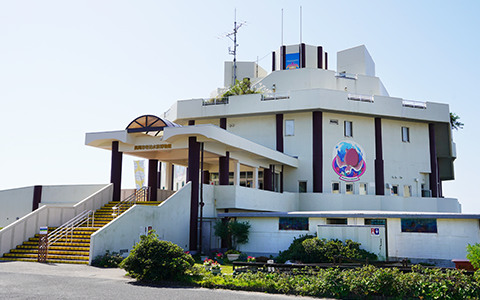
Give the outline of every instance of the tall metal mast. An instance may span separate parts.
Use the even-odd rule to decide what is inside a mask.
[[[245,21],[238,24],[237,25],[236,18],[236,10],[235,8],[234,25],[233,31],[221,37],[226,37],[230,38],[234,43],[232,51],[230,46],[229,49],[229,54],[234,56],[233,63],[234,70],[233,71],[233,84],[235,84],[237,78],[236,74],[237,68],[236,58],[237,50],[238,43],[237,45],[237,33],[239,28],[243,26],[243,25],[247,23]]]

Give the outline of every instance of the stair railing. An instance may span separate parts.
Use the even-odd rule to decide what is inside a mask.
[[[94,227],[94,216],[95,212],[91,210],[85,210],[80,214],[76,216],[48,234],[48,247],[52,246],[53,244],[57,242],[61,239],[65,239],[66,242],[73,242],[73,234],[75,229],[81,227],[79,226],[86,227]]]
[[[118,204],[113,207],[112,208],[112,216],[115,218],[121,214],[123,212],[127,210],[138,202],[144,201],[148,201],[149,192],[148,194],[149,187],[142,187],[142,188],[138,190],[133,194],[129,196]]]

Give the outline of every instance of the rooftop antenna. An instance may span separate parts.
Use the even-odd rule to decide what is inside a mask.
[[[302,42],[302,6],[300,6],[300,45]]]
[[[283,9],[282,7],[281,14],[281,45],[283,45]]]
[[[232,51],[230,46],[229,49],[229,54],[234,56],[233,62],[234,68],[233,72],[234,78],[233,82],[235,85],[237,78],[236,74],[237,66],[236,60],[237,48],[238,44],[237,43],[237,33],[239,28],[246,24],[246,21],[237,24],[236,17],[236,9],[235,7],[234,26],[233,31],[222,36],[220,38],[226,37],[230,38],[233,42],[234,44],[233,49]],[[233,34],[233,39],[232,37]]]

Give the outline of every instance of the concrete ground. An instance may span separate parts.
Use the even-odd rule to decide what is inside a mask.
[[[51,300],[58,299],[104,299],[127,300],[171,299],[186,300],[192,299],[219,300],[232,299],[236,300],[251,299],[273,300],[312,299],[314,298],[279,295],[274,295],[262,293],[204,289],[205,288],[171,287],[160,287],[139,285],[132,279],[125,276],[125,271],[120,269],[104,269],[83,265],[55,264],[46,264],[23,262],[2,262],[0,264],[0,299],[47,299]]]

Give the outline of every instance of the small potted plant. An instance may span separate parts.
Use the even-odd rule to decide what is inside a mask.
[[[206,258],[204,261],[203,265],[206,271],[210,271],[212,266],[214,262],[212,259]]]
[[[233,249],[232,249],[224,253],[227,255],[228,260],[233,261],[238,259],[240,255],[241,252]]]
[[[211,270],[212,274],[217,275],[221,273],[221,266],[218,262],[214,261],[211,266]]]
[[[251,256],[248,256],[247,258],[247,262],[256,262],[256,258]]]

